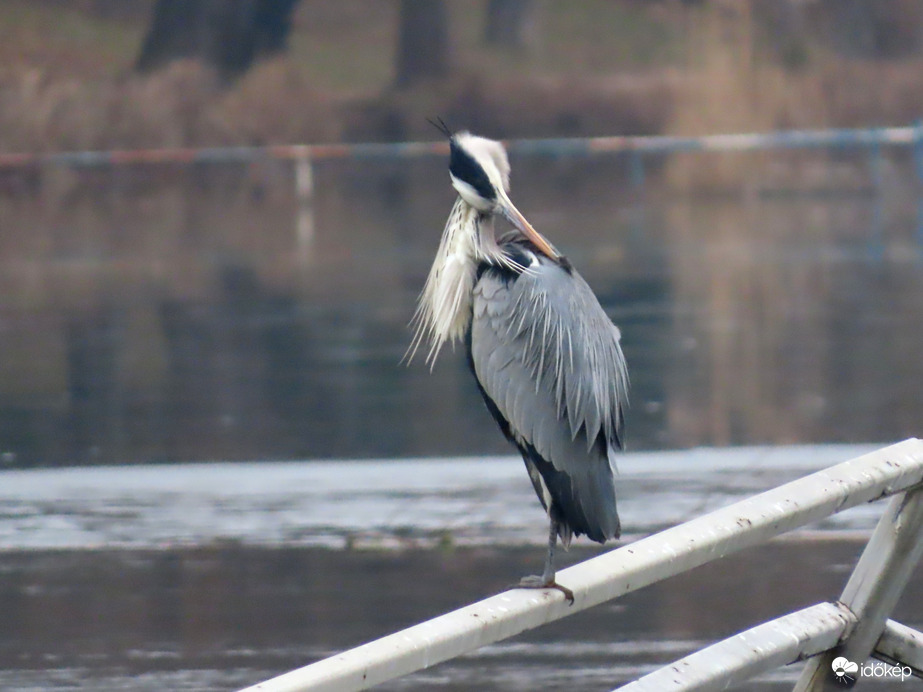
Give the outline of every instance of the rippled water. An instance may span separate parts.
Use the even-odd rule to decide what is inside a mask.
[[[317,548],[260,549],[229,544],[178,550],[134,550],[18,553],[4,556],[0,584],[5,627],[0,628],[0,689],[21,691],[234,690],[493,594],[535,566],[542,556],[536,548],[483,546],[476,548],[337,551]],[[718,639],[762,621],[838,595],[863,545],[859,541],[782,541],[726,559],[566,619],[382,686],[389,690],[608,690]],[[914,578],[897,609],[901,620],[914,627],[923,624],[923,582]],[[791,690],[798,665],[767,674],[740,689],[774,691]],[[562,566],[594,554],[580,546],[564,556]],[[868,684],[869,689],[897,691],[910,684]]]
[[[254,547],[405,548],[413,547],[544,544],[546,533],[541,511],[519,457],[489,458],[214,464],[199,464],[5,472],[0,485],[0,550],[80,550],[105,548],[168,549],[225,542]],[[619,500],[626,537],[649,534],[817,470],[873,450],[873,446],[835,445],[816,447],[737,448],[624,454],[620,459]],[[817,528],[842,532],[871,530],[881,509],[871,504],[832,518]]]
[[[6,472],[0,491],[0,690],[233,690],[491,595],[541,565],[546,522],[519,459],[497,458],[175,465]],[[744,551],[583,613],[385,685],[388,690],[608,690],[709,643],[772,617],[838,596],[884,506],[878,503],[853,509],[760,548]],[[872,447],[839,445],[629,453],[621,459],[619,484],[622,513],[628,541],[869,451]],[[923,624],[923,579],[913,578],[894,615],[914,628]],[[798,672],[797,665],[761,677],[743,689],[789,690]],[[582,540],[559,560],[561,568],[604,550]],[[869,689],[901,689],[875,682]]]

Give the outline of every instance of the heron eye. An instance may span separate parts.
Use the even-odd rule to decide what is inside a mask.
[[[450,159],[449,170],[453,177],[467,184],[480,196],[484,199],[491,202],[496,201],[496,192],[483,168],[469,153],[452,141],[450,147]]]

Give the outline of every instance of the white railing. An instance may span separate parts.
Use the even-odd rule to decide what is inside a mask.
[[[576,599],[570,606],[560,591],[511,590],[248,688],[246,692],[348,691],[364,689],[430,666],[610,600],[850,508],[887,497],[891,499],[838,602],[820,604],[761,625],[704,649],[620,689],[632,692],[669,689],[678,691],[719,689],[775,667],[811,657],[795,690],[816,692],[833,683],[831,663],[836,655],[861,664],[872,655],[919,673],[923,670],[923,635],[888,619],[923,550],[923,441],[910,439],[805,477],[601,555],[559,572],[557,581],[572,590]]]

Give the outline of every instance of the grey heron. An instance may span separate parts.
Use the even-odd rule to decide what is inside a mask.
[[[534,488],[550,520],[545,569],[540,576],[523,577],[519,588],[560,588],[572,603],[573,593],[555,582],[554,554],[558,538],[565,548],[581,533],[599,544],[621,535],[614,483],[615,454],[622,446],[623,411],[627,403],[628,376],[618,330],[605,313],[589,286],[561,253],[526,220],[509,199],[509,161],[502,143],[464,132],[445,132],[450,137],[450,180],[458,195],[448,218],[434,262],[424,286],[414,320],[415,333],[410,350],[411,358],[424,340],[430,343],[427,361],[433,363],[446,342],[464,341],[468,362],[486,406],[507,439],[520,451]],[[513,229],[500,237],[495,233],[494,222],[498,216],[507,220]]]

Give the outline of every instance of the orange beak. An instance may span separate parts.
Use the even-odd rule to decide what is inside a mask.
[[[501,194],[499,201],[499,208],[503,216],[544,254],[551,259],[555,260],[559,259],[561,255],[548,240],[533,228],[526,218],[522,215],[505,194]]]

